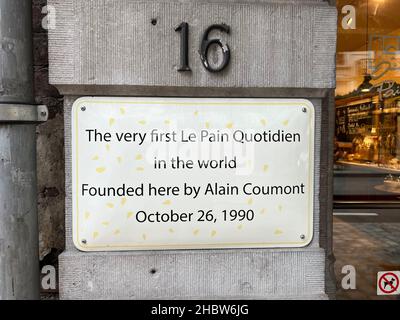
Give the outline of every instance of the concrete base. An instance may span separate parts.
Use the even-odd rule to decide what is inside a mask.
[[[60,283],[62,283],[60,295],[60,299],[297,299],[327,299],[325,292],[325,254],[323,249],[315,248],[293,250],[222,250],[131,252],[103,253],[84,253],[74,250],[67,251],[60,256]]]

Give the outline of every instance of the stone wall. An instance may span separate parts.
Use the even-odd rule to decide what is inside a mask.
[[[332,138],[329,134],[332,115],[328,111],[332,104],[328,97],[335,85],[336,8],[321,0],[290,1],[286,0],[211,1],[207,0],[164,1],[116,0],[81,1],[76,0],[50,0],[57,10],[57,28],[50,31],[50,80],[66,97],[65,102],[66,188],[66,250],[60,257],[60,298],[65,299],[134,299],[167,298],[171,299],[192,298],[327,298],[329,293],[331,257],[330,209],[331,181],[326,173],[331,171],[328,151]],[[75,99],[81,96],[162,96],[304,98],[310,99],[317,108],[315,150],[315,230],[313,242],[306,248],[222,250],[148,251],[132,252],[80,252],[74,246],[72,240],[72,214],[70,110]],[[192,55],[192,74],[178,74],[175,69],[180,46],[169,45],[176,42],[176,35],[171,29],[184,19],[190,22],[192,34],[200,34],[205,27],[220,20],[236,29],[229,36],[229,44],[232,51],[232,66],[219,74],[209,74]],[[198,43],[193,42],[189,50],[195,56]]]
[[[52,254],[62,251],[64,248],[65,233],[64,228],[65,223],[64,214],[65,209],[64,162],[64,132],[63,109],[63,98],[54,86],[49,85],[48,76],[48,40],[47,31],[42,26],[42,20],[46,15],[42,13],[42,8],[47,5],[47,0],[32,0],[33,26],[34,73],[35,100],[37,104],[44,104],[48,106],[49,112],[49,119],[46,123],[42,124],[37,127],[37,161],[38,183],[38,202],[40,253],[41,260],[54,249]]]

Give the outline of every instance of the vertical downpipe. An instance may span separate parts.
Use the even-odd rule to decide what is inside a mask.
[[[36,143],[35,124],[26,124],[18,122],[0,123],[0,299],[39,299],[38,229],[37,222],[36,162]],[[31,0],[0,0],[0,108],[13,104],[34,104],[32,61],[32,31]]]

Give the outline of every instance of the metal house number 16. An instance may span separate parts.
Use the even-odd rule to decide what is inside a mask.
[[[230,59],[230,50],[228,45],[217,38],[209,39],[209,33],[214,30],[216,30],[230,34],[230,27],[224,24],[213,24],[207,28],[203,34],[201,41],[199,53],[200,53],[200,58],[204,68],[210,72],[217,72],[221,71],[226,68],[229,63]],[[180,66],[177,70],[181,72],[184,71],[191,71],[189,64],[189,56],[188,52],[189,42],[189,26],[187,22],[183,22],[174,30],[180,33]],[[222,51],[223,57],[222,61],[219,66],[214,67],[209,64],[208,57],[208,51],[212,45],[216,45],[220,47]]]

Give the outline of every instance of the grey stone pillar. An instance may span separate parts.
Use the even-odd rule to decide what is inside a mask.
[[[333,103],[331,93],[335,86],[336,10],[331,1],[315,0],[290,1],[282,0],[215,1],[211,0],[187,1],[86,0],[50,0],[50,4],[56,7],[57,27],[49,33],[50,80],[65,96],[66,192],[66,250],[60,258],[60,296],[64,299],[82,299],[229,298],[305,298],[322,299],[328,297],[331,265],[331,152]],[[315,152],[314,239],[308,247],[297,249],[252,249],[116,252],[83,253],[77,250],[72,243],[71,214],[71,106],[78,97],[87,95],[126,96],[164,96],[300,98],[310,99],[316,108],[315,139]],[[202,66],[197,52],[200,39],[191,39],[189,48],[192,73],[181,73],[176,70],[179,63],[179,36],[172,30],[183,21],[190,23],[191,34],[200,35],[208,25],[222,22],[231,26],[231,33],[225,38],[232,51],[231,64],[221,73],[209,73]]]

